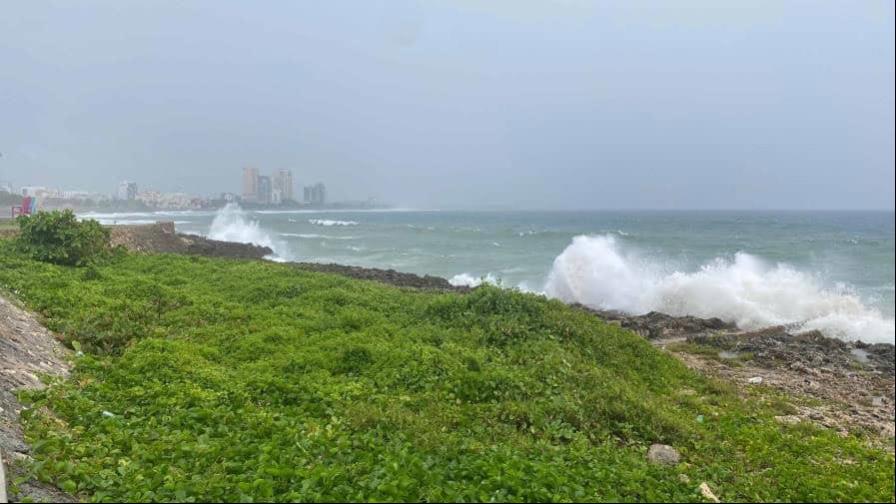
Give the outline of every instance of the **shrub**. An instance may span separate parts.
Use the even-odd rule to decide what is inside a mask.
[[[83,266],[103,257],[109,252],[109,231],[94,220],[79,221],[71,210],[41,212],[33,215],[18,217],[18,224],[20,229],[19,244],[34,259],[61,265]]]

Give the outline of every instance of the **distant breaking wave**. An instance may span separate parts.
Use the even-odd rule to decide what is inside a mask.
[[[287,259],[288,254],[283,244],[271,238],[267,231],[261,228],[258,222],[250,220],[245,212],[238,205],[231,203],[219,210],[215,216],[210,226],[208,237],[215,240],[253,244],[268,247],[274,251],[274,255],[269,259],[280,260]]]
[[[612,235],[576,236],[570,245],[555,259],[544,289],[546,295],[570,302],[578,302],[595,308],[619,310],[631,313],[643,313],[654,310],[678,316],[718,317],[737,323],[741,328],[749,329],[785,324],[798,324],[801,330],[819,330],[831,337],[869,342],[894,342],[894,320],[865,305],[855,293],[843,286],[832,289],[823,287],[814,277],[784,264],[771,265],[752,255],[742,252],[735,255],[733,260],[718,258],[692,272],[665,272],[659,264],[622,247]]]
[[[357,226],[359,222],[353,221],[334,220],[328,219],[309,219],[308,222],[313,225],[320,226],[328,227],[333,226]]]

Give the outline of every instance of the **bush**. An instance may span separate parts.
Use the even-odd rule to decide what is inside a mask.
[[[56,211],[20,216],[17,221],[20,229],[19,244],[31,257],[37,260],[62,265],[83,266],[103,257],[109,252],[109,231],[94,220],[79,221],[71,210]]]

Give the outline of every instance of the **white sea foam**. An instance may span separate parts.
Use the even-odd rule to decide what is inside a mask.
[[[461,286],[476,287],[485,283],[495,285],[500,285],[500,280],[490,273],[489,273],[484,276],[477,277],[467,273],[461,273],[454,276],[448,280],[451,285],[456,286]]]
[[[313,225],[328,227],[335,226],[357,226],[359,222],[353,221],[334,220],[328,219],[309,219],[308,222]]]
[[[544,289],[546,294],[570,302],[578,302],[592,307],[638,313],[654,310],[676,315],[693,315],[703,317],[718,317],[735,322],[742,328],[754,328],[782,324],[799,324],[804,330],[817,329],[830,336],[850,340],[894,343],[894,320],[866,305],[850,288],[843,286],[826,286],[815,276],[799,271],[785,264],[771,264],[747,253],[737,253],[732,259],[718,258],[695,271],[666,271],[659,263],[623,246],[611,235],[596,236],[577,236],[555,260]]]
[[[218,211],[210,226],[208,237],[215,240],[252,244],[269,247],[275,252],[269,259],[280,260],[287,260],[286,248],[279,242],[271,238],[270,234],[259,226],[258,222],[249,219],[246,213],[238,205],[231,203]]]

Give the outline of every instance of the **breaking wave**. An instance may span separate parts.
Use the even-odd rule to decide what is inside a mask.
[[[612,235],[576,236],[570,245],[555,259],[544,289],[545,294],[570,302],[578,302],[595,308],[619,310],[631,313],[643,313],[654,310],[678,316],[720,317],[747,329],[784,324],[796,324],[803,330],[816,329],[832,337],[869,342],[894,342],[894,320],[869,307],[847,286],[826,287],[814,276],[797,270],[785,264],[771,264],[755,256],[740,251],[731,259],[717,258],[695,271],[668,271],[660,264],[632,250],[625,250]]]
[[[215,240],[252,244],[269,247],[274,251],[274,255],[268,258],[274,260],[286,260],[288,255],[283,244],[273,238],[263,229],[259,225],[258,221],[250,220],[247,214],[238,205],[231,203],[219,210],[216,214],[210,226],[208,237]]]
[[[448,280],[450,284],[457,287],[461,286],[474,287],[484,284],[500,285],[500,280],[490,273],[480,277],[476,277],[467,273],[461,273],[454,276]]]

